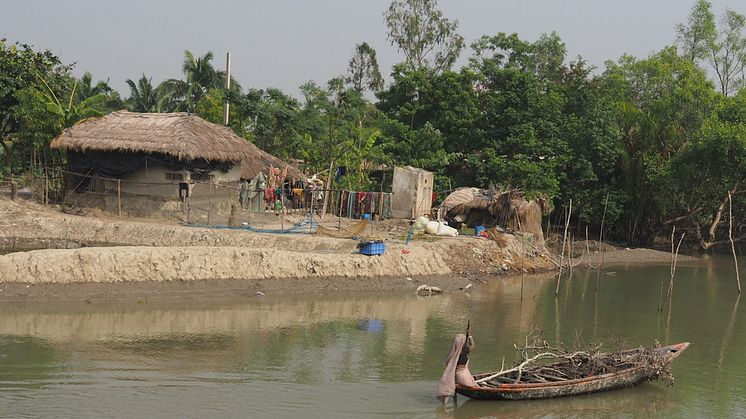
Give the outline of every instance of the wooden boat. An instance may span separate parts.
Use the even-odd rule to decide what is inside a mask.
[[[619,389],[633,386],[657,377],[657,373],[644,366],[636,366],[605,374],[592,376],[569,380],[540,383],[526,383],[510,384],[502,383],[490,386],[470,387],[456,384],[456,393],[478,400],[522,400],[552,398],[592,393]],[[652,349],[657,355],[661,355],[663,364],[667,364],[677,357],[689,346],[688,342]],[[474,374],[475,381],[490,376],[495,373]],[[637,350],[630,350],[622,352],[632,352]]]

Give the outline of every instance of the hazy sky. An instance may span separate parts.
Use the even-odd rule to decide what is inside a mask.
[[[253,1],[134,0],[122,1],[92,0],[41,1],[37,0],[0,0],[0,38],[31,44],[40,49],[50,49],[67,63],[75,62],[77,76],[88,69],[96,80],[109,78],[111,85],[127,97],[129,92],[124,81],[128,78],[138,79],[144,71],[156,83],[167,78],[181,78],[180,70],[185,48],[199,55],[212,50],[217,68],[224,68],[226,51],[232,51],[232,74],[245,87],[278,87],[297,96],[298,86],[311,79],[323,84],[332,77],[343,74],[356,43],[366,41],[377,50],[382,73],[387,77],[391,67],[403,57],[388,43],[382,15],[389,2],[384,0],[275,0]],[[645,56],[675,41],[675,23],[685,21],[694,0],[440,0],[439,5],[447,17],[460,21],[459,31],[469,44],[482,35],[516,31],[523,39],[534,40],[542,33],[556,31],[566,43],[569,57],[582,56],[592,64],[600,66],[608,59],[616,59],[623,53]],[[711,0],[718,15],[727,7],[746,14],[746,3],[742,0]],[[471,51],[465,51],[462,56],[463,63]]]

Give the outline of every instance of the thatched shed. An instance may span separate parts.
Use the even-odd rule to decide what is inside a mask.
[[[501,227],[532,234],[535,245],[540,249],[544,249],[544,240],[541,223],[543,214],[547,212],[548,208],[546,203],[543,199],[527,200],[521,192],[516,190],[508,191],[502,191],[492,188],[484,190],[476,188],[459,188],[451,193],[443,202],[438,210],[438,216],[457,226],[464,225],[472,227],[479,225],[490,227]]]

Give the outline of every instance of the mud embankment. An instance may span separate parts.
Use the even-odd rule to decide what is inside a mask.
[[[65,214],[56,209],[27,202],[0,200],[0,244],[6,251],[21,248],[43,247],[47,249],[11,253],[0,257],[0,283],[42,284],[152,282],[174,282],[322,278],[338,278],[357,279],[368,278],[447,277],[461,275],[489,275],[513,271],[521,267],[531,271],[547,269],[551,266],[549,261],[535,252],[521,261],[521,248],[517,240],[509,237],[501,245],[494,241],[469,237],[417,239],[406,245],[402,242],[403,231],[388,231],[375,223],[366,234],[387,239],[385,255],[371,257],[358,254],[356,241],[303,234],[262,234],[241,230],[196,228],[143,220],[138,221]]]
[[[305,253],[272,249],[266,250],[236,247],[138,247],[88,248],[64,250],[42,250],[14,253],[0,257],[0,269],[6,282],[45,283],[95,282],[186,281],[248,279],[333,277],[353,278],[383,276],[404,276],[447,275],[453,273],[440,256],[420,249],[413,249],[406,255],[394,250],[384,255],[372,257],[356,254],[341,255],[333,254]]]

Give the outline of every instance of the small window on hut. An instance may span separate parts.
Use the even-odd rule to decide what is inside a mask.
[[[192,181],[203,182],[212,182],[214,179],[214,175],[209,174],[205,173],[200,174],[196,173],[192,173],[190,177]]]
[[[165,172],[165,176],[166,180],[173,181],[183,181],[184,177],[182,173],[172,172]]]

